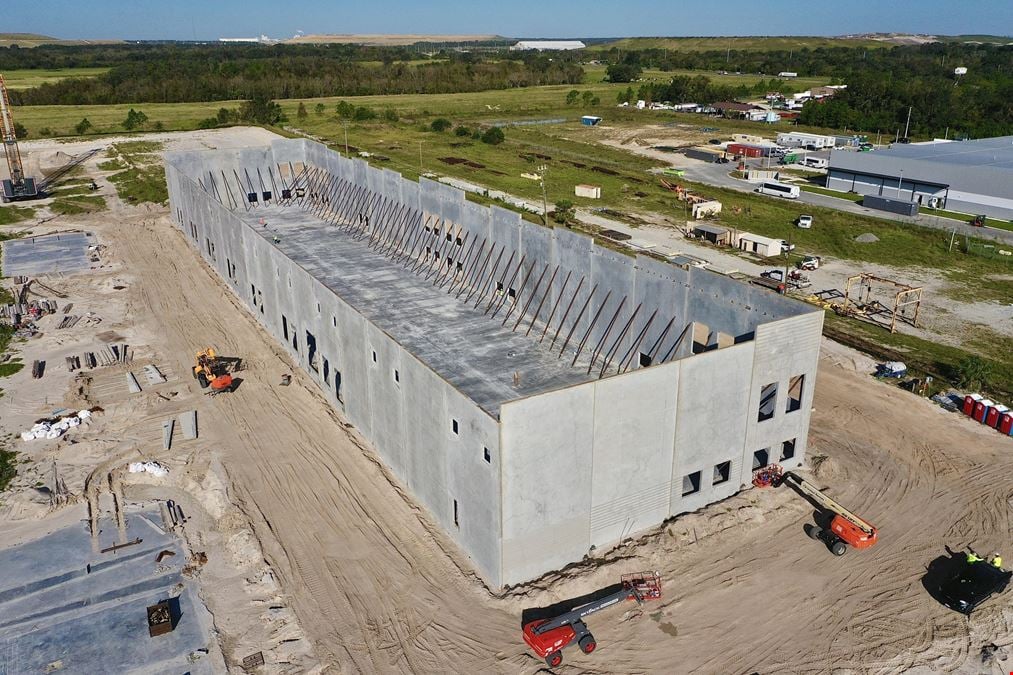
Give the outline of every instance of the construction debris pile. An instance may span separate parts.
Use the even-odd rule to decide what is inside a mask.
[[[719,201],[700,195],[695,194],[680,185],[672,183],[662,178],[660,182],[663,188],[675,193],[678,200],[687,202],[691,207],[691,214],[693,219],[698,220],[707,217],[713,217],[720,213],[722,209],[722,205]]]
[[[70,429],[79,426],[83,422],[89,419],[92,415],[91,411],[87,410],[81,410],[76,415],[72,415],[60,418],[56,421],[42,421],[38,422],[30,429],[21,433],[21,437],[23,441],[29,441],[39,439],[43,439],[50,440],[58,438]]]

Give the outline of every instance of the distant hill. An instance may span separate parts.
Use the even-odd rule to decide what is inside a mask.
[[[103,44],[115,44],[122,43],[122,40],[66,40],[38,34],[24,33],[0,33],[0,47],[8,47],[14,45],[21,47],[34,47],[49,44],[72,45]]]
[[[973,35],[944,36],[894,33],[871,33],[839,36],[743,36],[711,37],[635,37],[595,42],[589,49],[596,50],[605,50],[613,48],[628,49],[667,49],[681,51],[704,51],[728,49],[750,51],[785,50],[807,48],[812,49],[826,47],[858,47],[873,48],[941,42],[954,42],[996,44],[1013,44],[1013,38],[999,36]]]
[[[456,43],[502,41],[506,39],[496,35],[442,35],[408,34],[316,34],[299,36],[282,41],[286,44],[352,44],[372,46],[406,46],[421,42],[440,43]]]
[[[830,37],[808,36],[729,36],[727,37],[646,37],[624,38],[596,44],[589,48],[593,50],[605,50],[613,48],[628,49],[667,49],[679,51],[707,51],[728,49],[750,51],[785,50],[806,48],[813,49],[823,47],[866,47],[871,48],[891,46],[889,42],[865,36]]]

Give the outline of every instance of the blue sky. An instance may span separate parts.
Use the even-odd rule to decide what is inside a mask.
[[[35,32],[65,38],[212,39],[224,36],[242,37],[266,34],[272,37],[289,37],[299,30],[309,33],[486,33],[515,37],[671,36],[686,35],[836,35],[861,32],[897,32],[955,34],[979,33],[1013,35],[1013,0],[853,0],[847,1],[803,0],[616,0],[607,3],[552,0],[387,0],[383,2],[304,0],[283,3],[276,0],[49,0],[45,3],[23,2],[7,3],[0,32]]]

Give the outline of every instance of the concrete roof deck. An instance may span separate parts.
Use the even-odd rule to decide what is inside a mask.
[[[345,229],[328,224],[298,207],[272,206],[236,213],[252,229],[322,283],[489,414],[498,416],[500,406],[505,402],[597,379],[594,373],[588,375],[586,367],[570,367],[572,357],[560,359],[536,339],[508,329],[517,316],[515,312],[505,328],[502,323],[507,306],[493,319],[483,313],[484,306],[474,310],[475,298],[466,303],[367,246],[367,241],[354,239]],[[267,221],[267,228],[259,224],[261,217]],[[515,372],[520,378],[515,387]]]

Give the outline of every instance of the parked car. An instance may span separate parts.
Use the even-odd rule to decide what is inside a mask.
[[[719,156],[715,158],[714,163],[725,164],[730,162],[730,161],[727,157],[721,156]]]
[[[800,215],[796,221],[797,227],[804,229],[811,229],[813,225],[814,220],[812,215]]]
[[[797,265],[800,270],[811,271],[818,269],[822,263],[822,259],[820,256],[806,255]]]
[[[781,248],[783,253],[788,253],[796,248],[796,244],[790,244],[784,240],[780,240],[781,242]]]
[[[939,585],[938,594],[940,601],[948,608],[967,615],[994,594],[1003,592],[1009,583],[1013,573],[994,566],[985,561],[979,561],[964,564],[953,576]]]

